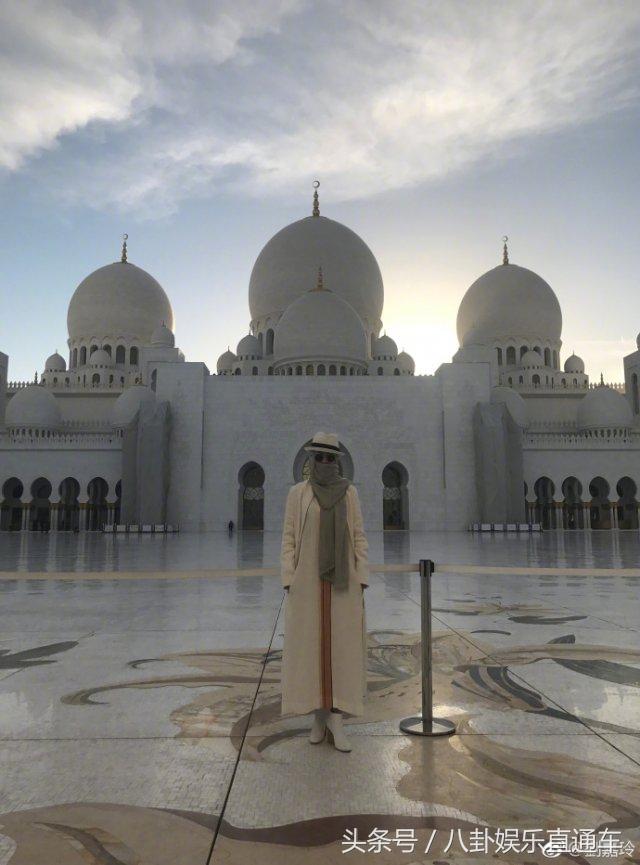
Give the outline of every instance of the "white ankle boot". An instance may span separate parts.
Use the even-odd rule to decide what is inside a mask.
[[[326,726],[332,734],[334,747],[341,751],[348,752],[352,750],[352,747],[344,732],[342,722],[342,713],[329,711],[326,720]]]
[[[316,709],[313,723],[309,737],[309,741],[314,744],[322,742],[325,737],[326,727],[326,717],[328,713],[328,710],[322,709]]]

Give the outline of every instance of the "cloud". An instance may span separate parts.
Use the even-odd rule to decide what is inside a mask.
[[[230,189],[247,194],[285,193],[318,175],[337,199],[360,197],[441,177],[481,160],[505,156],[513,143],[585,123],[638,102],[636,46],[640,35],[640,6],[634,0],[610,2],[521,0],[517,3],[356,0],[240,2],[182,3],[178,13],[171,2],[118,3],[117,7],[39,4],[26,0],[3,4],[0,25],[10,49],[3,59],[1,93],[6,106],[0,137],[0,162],[9,170],[33,171],[45,185],[72,202],[156,213],[170,211],[184,198]]]

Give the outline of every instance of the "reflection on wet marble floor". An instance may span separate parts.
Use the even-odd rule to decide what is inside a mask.
[[[150,865],[341,862],[348,856],[384,863],[548,861],[541,851],[525,852],[524,830],[610,830],[634,848],[616,861],[640,861],[640,578],[622,576],[563,578],[562,566],[635,567],[640,559],[638,535],[609,533],[490,538],[464,535],[370,535],[372,562],[411,561],[423,557],[462,563],[557,566],[557,574],[525,576],[441,574],[432,578],[435,712],[456,722],[457,735],[437,740],[404,735],[397,724],[420,708],[420,585],[417,573],[373,575],[365,595],[368,639],[368,696],[365,715],[344,723],[354,749],[348,754],[307,742],[311,716],[280,717],[280,681],[284,600],[278,578],[171,579],[170,570],[277,565],[279,538],[254,533],[230,539],[225,535],[110,537],[0,536],[0,570],[78,570],[78,580],[0,579],[0,865]],[[520,836],[520,848],[466,852],[461,843],[480,831],[495,839],[509,828]],[[82,570],[158,570],[158,579],[82,581]],[[364,853],[343,851],[353,832],[370,845]],[[597,862],[601,856],[565,854],[559,861]],[[381,833],[397,840],[378,851],[370,844]],[[415,839],[411,853],[397,839]]]

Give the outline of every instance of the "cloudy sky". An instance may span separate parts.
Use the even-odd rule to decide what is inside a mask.
[[[640,170],[640,3],[635,0],[529,2],[525,0],[321,0],[215,0],[81,2],[4,0],[0,6],[0,234],[2,311],[0,349],[10,355],[10,379],[31,379],[55,348],[67,355],[66,309],[76,285],[92,270],[118,258],[121,234],[129,232],[130,260],[151,272],[163,285],[174,306],[177,342],[189,360],[204,360],[213,371],[218,354],[248,331],[247,287],[251,267],[262,246],[280,227],[311,212],[312,180],[321,179],[321,213],[347,224],[366,240],[379,261],[385,284],[384,324],[388,333],[416,358],[417,373],[431,373],[456,351],[455,315],[468,284],[501,260],[501,236],[508,233],[511,260],[537,271],[554,287],[563,309],[563,357],[575,350],[584,357],[592,379],[622,380],[622,356],[633,349],[640,324],[638,213]]]

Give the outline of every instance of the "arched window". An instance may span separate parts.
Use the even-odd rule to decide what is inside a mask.
[[[506,355],[506,362],[507,366],[516,364],[516,352],[515,347],[511,346],[507,348]]]
[[[129,361],[130,365],[138,365],[138,348],[135,346],[131,346],[129,354]]]
[[[313,375],[314,373],[314,368],[312,364],[308,364],[306,367],[306,374],[309,375]]]
[[[297,365],[295,371],[296,375],[302,375],[303,371],[303,370],[301,365]]]
[[[100,376],[98,373],[94,373],[92,377],[92,385],[98,385],[100,382]]]
[[[355,368],[351,367],[349,369],[349,374],[352,375],[354,374],[354,369]]]
[[[58,380],[57,377],[54,377],[53,380],[53,384],[57,384]]]
[[[565,378],[562,378],[561,383],[563,388],[567,386],[567,383]]]
[[[109,383],[111,386],[112,382],[113,384],[114,378],[113,374],[110,374],[109,379]]]
[[[252,368],[252,375],[258,375],[258,367],[254,366]]]
[[[269,366],[268,369],[268,375],[273,375],[273,369],[275,369],[271,366]]]
[[[528,350],[527,346],[524,346],[524,345],[520,347],[520,358],[522,358],[527,351]]]
[[[508,379],[508,383],[511,387],[513,384],[513,382],[512,377],[509,377]]]
[[[497,356],[497,362],[499,366],[501,366],[503,357],[502,348],[498,347],[496,350]]]
[[[74,347],[73,352],[73,365],[72,363],[73,368],[77,368],[78,356],[78,349]]]
[[[266,354],[269,355],[273,354],[274,342],[274,331],[272,328],[268,328],[266,335]]]
[[[98,346],[95,344],[93,344],[90,349],[89,356],[90,357],[93,352],[98,349]]]
[[[157,369],[154,369],[151,374],[151,382],[150,386],[152,391],[156,392],[157,380]]]
[[[124,345],[118,345],[116,349],[116,355],[115,359],[116,363],[124,364],[126,361],[126,351]]]
[[[235,375],[239,375],[241,374],[241,370],[239,367],[235,369],[234,374]]]
[[[377,370],[377,374],[379,375],[383,375],[383,369],[382,367],[378,367]]]
[[[519,383],[522,384],[524,383],[524,379],[522,375],[520,375],[519,378]]]
[[[538,386],[540,385],[540,377],[537,373],[532,376],[532,381],[533,385],[537,387]]]
[[[110,358],[112,355],[112,349],[111,345],[107,344],[103,346],[103,348],[109,356]]]
[[[340,368],[340,375],[346,375],[346,367],[343,365],[341,365]]]
[[[87,351],[86,346],[82,346],[80,350],[80,365],[86,365],[86,357]]]
[[[326,373],[325,365],[323,364],[319,364],[317,370],[317,374],[320,375],[325,375]]]
[[[542,356],[543,353],[541,347],[539,346],[535,346],[533,350],[535,351]]]
[[[336,375],[336,366],[335,364],[331,364],[329,368],[329,375]]]
[[[576,387],[578,383],[576,378],[574,378],[573,381],[573,386]]]
[[[554,350],[553,354],[554,366],[557,369],[559,365],[558,354],[557,350]]]
[[[550,366],[551,364],[551,352],[549,348],[545,348],[544,353],[544,362],[546,366]]]
[[[400,372],[398,368],[395,368],[393,374],[396,375],[400,375]]]

